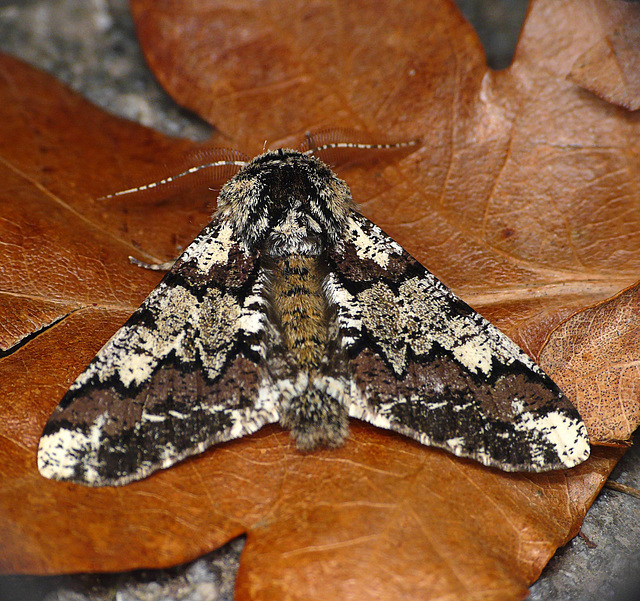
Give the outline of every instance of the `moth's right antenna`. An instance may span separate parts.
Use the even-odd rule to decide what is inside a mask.
[[[115,198],[135,194],[146,194],[158,192],[168,193],[198,186],[218,186],[227,180],[248,163],[250,159],[244,154],[236,150],[224,148],[201,149],[187,153],[184,158],[170,176],[165,177],[159,180],[135,186],[99,197],[98,200]]]

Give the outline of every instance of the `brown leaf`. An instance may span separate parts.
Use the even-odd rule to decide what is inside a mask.
[[[584,417],[592,442],[608,443],[630,440],[632,434],[640,424],[640,359],[638,355],[638,344],[640,340],[640,285],[636,284],[608,300],[579,312],[552,332],[540,356],[540,363],[566,393]]]
[[[583,519],[585,492],[601,486],[617,455],[614,449],[598,449],[588,465],[567,472],[532,476],[500,473],[436,450],[425,455],[413,442],[357,425],[353,430],[355,441],[331,459],[323,454],[314,456],[301,473],[292,465],[282,487],[282,496],[290,502],[277,504],[270,516],[250,530],[236,583],[236,599],[316,598],[321,599],[523,599],[526,595],[526,583],[533,581],[557,546],[562,545],[567,537],[566,524]]]
[[[595,41],[584,53],[577,58],[568,77],[577,84],[604,99],[619,106],[632,110],[640,109],[640,6],[620,0],[602,0],[594,4],[595,17],[591,32]]]
[[[133,311],[160,277],[127,264],[127,254],[151,258],[173,258],[198,232],[215,203],[214,195],[202,198],[196,206],[184,201],[160,205],[173,216],[171,220],[153,205],[143,204],[134,205],[126,200],[99,200],[101,195],[126,187],[133,180],[153,181],[159,173],[158,157],[169,162],[195,146],[191,143],[167,139],[145,128],[121,121],[94,108],[56,82],[7,58],[2,63],[2,105],[5,117],[0,140],[3,174],[2,266],[0,274],[1,303],[12,319],[0,329],[0,340],[6,349],[26,335],[54,322],[74,310],[92,304]],[[78,115],[85,117],[87,123],[79,123]]]
[[[40,572],[114,570],[171,565],[197,556],[242,532],[249,533],[238,583],[238,599],[397,599],[445,596],[479,599],[521,599],[554,550],[572,536],[622,450],[597,448],[588,463],[568,472],[531,476],[499,473],[368,426],[353,423],[351,439],[343,449],[300,455],[277,426],[225,445],[143,481],[118,489],[93,489],[42,480],[34,466],[37,441],[47,417],[75,376],[159,279],[128,264],[127,255],[169,259],[204,225],[211,198],[207,192],[163,200],[99,200],[100,196],[154,176],[159,159],[170,163],[192,147],[106,116],[39,73],[5,58],[0,65],[0,146],[4,204],[0,252],[0,285],[4,307],[26,307],[4,339],[25,342],[1,359],[0,386],[9,402],[0,405],[0,529],[3,541],[0,564],[4,570]],[[149,61],[175,98],[209,119],[226,136],[224,144],[257,153],[265,140],[285,140],[322,125],[358,127],[403,139],[420,137],[423,147],[403,159],[344,171],[361,209],[466,299],[534,354],[552,327],[576,310],[606,298],[636,280],[640,261],[640,226],[635,195],[640,139],[635,118],[577,90],[565,77],[590,40],[581,35],[591,16],[580,1],[533,2],[513,67],[501,73],[487,71],[477,37],[449,2],[334,3],[330,6],[272,1],[231,6],[203,0],[187,3],[135,1],[133,9]],[[559,14],[557,31],[548,30],[550,6]]]

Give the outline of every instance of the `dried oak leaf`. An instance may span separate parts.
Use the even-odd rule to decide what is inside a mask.
[[[628,441],[640,423],[640,358],[638,354],[638,344],[640,340],[640,285],[637,284],[621,292],[611,299],[579,312],[554,330],[540,355],[540,363],[570,397],[584,418],[592,440],[604,443],[609,442]]]
[[[592,12],[593,22],[594,43],[578,57],[572,67],[568,77],[577,84],[612,103],[633,110],[640,109],[640,31],[640,6],[619,0],[610,0],[606,2],[597,2],[588,9]]]
[[[123,488],[94,489],[42,480],[34,466],[38,436],[49,414],[75,376],[159,279],[127,264],[127,254],[166,260],[204,225],[211,196],[206,191],[160,201],[104,201],[99,196],[157,174],[157,162],[174,160],[194,145],[165,138],[101,113],[45,76],[6,58],[0,64],[1,154],[3,213],[0,270],[1,308],[22,307],[19,324],[5,330],[5,339],[16,342],[0,363],[0,386],[7,400],[0,409],[0,520],[2,569],[24,572],[103,571],[171,565],[194,557],[245,531],[249,534],[237,583],[237,599],[397,599],[414,598],[521,599],[554,550],[573,536],[621,451],[596,448],[589,462],[570,471],[539,475],[503,474],[354,421],[350,441],[339,450],[299,454],[279,427],[270,427]],[[357,127],[403,138],[421,137],[422,148],[401,160],[344,172],[361,209],[460,294],[532,353],[537,352],[550,329],[575,310],[608,297],[635,280],[640,258],[639,216],[633,195],[638,166],[638,123],[629,114],[581,92],[565,78],[579,49],[589,43],[576,22],[588,19],[578,2],[553,2],[557,30],[549,31],[546,2],[533,2],[513,67],[501,73],[488,71],[477,37],[449,2],[334,3],[330,6],[276,1],[234,6],[202,1],[189,3],[134,2],[133,9],[150,64],[173,95],[217,126],[227,145],[257,153],[266,138],[274,143],[326,125]],[[552,59],[543,56],[562,39]]]

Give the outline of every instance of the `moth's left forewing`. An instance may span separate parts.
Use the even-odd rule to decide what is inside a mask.
[[[350,416],[402,433],[426,444],[444,448],[460,456],[473,458],[485,464],[507,470],[541,471],[575,466],[590,455],[587,433],[578,413],[550,378],[511,340],[457,297],[379,228],[356,212],[349,221],[344,241],[329,251],[329,274],[326,281],[327,296],[335,308],[339,332],[339,344],[348,364]]]
[[[255,254],[250,253],[234,240],[232,227],[218,216],[198,236],[141,306],[105,345],[68,391],[46,425],[40,442],[38,463],[41,473],[50,478],[74,481],[95,486],[122,484],[144,477],[156,470],[168,466],[213,444],[241,436],[279,418],[275,392],[263,369],[268,325],[263,273]]]

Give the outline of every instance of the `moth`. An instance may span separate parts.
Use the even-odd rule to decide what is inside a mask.
[[[94,486],[127,484],[212,446],[253,432],[274,421],[287,428],[300,451],[342,446],[348,436],[348,418],[355,418],[506,471],[541,471],[572,467],[589,457],[588,435],[579,414],[551,379],[512,341],[462,301],[378,227],[357,211],[348,186],[319,159],[291,149],[265,152],[242,167],[221,189],[216,213],[140,307],[100,351],[68,391],[46,425],[39,444],[38,466],[42,476]]]

